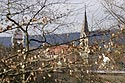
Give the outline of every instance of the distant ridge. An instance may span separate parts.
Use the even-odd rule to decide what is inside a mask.
[[[57,34],[51,34],[45,35],[46,39],[47,42],[51,44],[57,44],[69,42],[73,40],[78,39],[80,37],[80,33],[78,32],[73,32],[75,33],[71,33]],[[10,47],[11,45],[11,37],[0,37],[0,44],[5,45],[3,46]],[[41,35],[31,35],[33,36],[29,36],[29,41],[31,39],[35,39],[40,41],[44,40],[43,39]],[[30,47],[36,47],[42,44],[40,43],[35,41],[31,41],[30,43]]]
[[[80,37],[80,32],[74,32],[72,33],[56,34],[51,34],[45,35],[46,39],[47,42],[51,44],[59,44],[69,42],[73,40],[79,39]],[[118,29],[114,29],[110,30],[106,30],[102,31],[98,30],[96,31],[92,31],[90,36],[89,39],[90,46],[94,45],[95,41],[98,42],[99,45],[102,45],[102,42],[101,41],[103,40],[107,42],[107,44],[110,40],[112,33],[116,34],[116,33],[121,31]],[[11,37],[0,37],[0,44],[5,45],[3,46],[10,47],[11,45]],[[118,38],[113,39],[113,42],[119,44],[124,44],[125,46],[125,38],[124,34],[120,35],[123,37],[118,36],[120,37]],[[31,35],[33,36],[29,36],[29,40],[32,39],[34,40],[35,39],[39,41],[43,41],[43,40],[42,36],[38,35]],[[41,45],[42,43],[34,41],[30,41],[30,47],[37,47]]]

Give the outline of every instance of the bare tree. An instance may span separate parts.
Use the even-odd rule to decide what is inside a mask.
[[[19,29],[25,34],[26,40],[26,49],[24,49],[20,54],[20,51],[17,52],[13,54],[9,54],[9,56],[5,58],[1,59],[1,62],[5,64],[3,65],[7,64],[6,67],[5,69],[5,67],[1,69],[2,73],[1,72],[2,77],[2,81],[6,83],[7,79],[3,79],[6,77],[5,73],[9,75],[7,75],[8,79],[8,82],[12,79],[15,79],[13,76],[20,76],[21,74],[21,78],[18,79],[22,79],[22,83],[26,83],[29,79],[29,76],[31,76],[31,74],[29,74],[27,78],[27,73],[31,73],[31,72],[32,71],[28,70],[32,64],[29,64],[29,60],[30,60],[32,54],[30,54],[33,50],[29,48],[30,41],[38,41],[42,44],[43,43],[47,43],[45,36],[45,34],[51,33],[55,31],[57,29],[62,26],[70,25],[72,23],[66,23],[65,19],[67,18],[71,11],[63,7],[63,5],[68,4],[65,0],[60,1],[60,0],[53,1],[49,0],[17,0],[1,0],[0,2],[1,10],[0,8],[1,14],[0,12],[1,22],[0,33],[1,33],[13,30],[14,29]],[[38,36],[39,34],[45,39],[40,41],[36,39],[29,39],[29,35],[32,33],[37,33]],[[44,62],[44,61],[48,63],[50,61],[54,59],[44,60],[44,58],[42,62]],[[54,27],[50,30],[52,31],[46,31],[47,29],[47,27]],[[38,54],[35,53],[33,57],[32,55],[32,58],[37,56],[39,53],[37,50]],[[11,76],[13,77],[10,80],[8,76]],[[39,61],[40,60],[36,60],[35,62]],[[11,63],[9,62],[14,61]],[[45,71],[48,69],[44,68],[46,69]],[[37,70],[37,69],[35,70],[36,72]],[[34,67],[33,70],[34,71]],[[15,71],[15,75],[14,73]],[[14,80],[16,81],[18,80]],[[62,21],[63,20],[65,21]],[[55,26],[52,26],[53,25]],[[34,64],[34,61],[33,62]],[[10,75],[9,74],[10,72]]]
[[[124,3],[125,5],[124,0],[120,1],[116,0],[104,0],[102,1],[101,2],[102,6],[107,10],[104,11],[108,13],[106,14],[109,14],[110,18],[109,16],[109,20],[111,20],[115,19],[117,22],[117,23],[121,24],[125,24],[125,18],[124,14],[125,12],[124,7],[125,9]],[[113,18],[112,19],[112,17],[113,17]]]
[[[15,83],[19,82],[26,83],[38,82],[38,83],[42,82],[47,83],[68,83],[66,82],[73,83],[71,82],[78,83],[88,82],[92,83],[95,81],[98,83],[108,82],[103,80],[98,76],[90,72],[89,73],[89,69],[91,65],[92,64],[86,64],[82,57],[80,56],[79,52],[84,50],[82,48],[74,46],[71,44],[67,47],[64,46],[59,52],[58,56],[56,56],[56,52],[53,51],[54,48],[57,52],[60,48],[56,48],[55,47],[66,43],[63,43],[58,45],[54,45],[40,46],[34,49],[31,49],[29,45],[31,41],[42,43],[40,44],[45,43],[49,44],[46,40],[46,39],[45,35],[51,33],[55,31],[59,28],[71,26],[73,23],[67,21],[67,17],[71,15],[73,11],[64,7],[65,6],[69,5],[68,1],[64,0],[1,0],[0,3],[1,8],[0,11],[1,22],[0,33],[12,31],[15,29],[19,29],[25,34],[26,40],[26,45],[25,49],[19,50],[15,52],[13,52],[7,53],[8,56],[0,58],[1,59],[0,64],[0,82],[6,82],[11,83],[15,82]],[[93,52],[92,55],[96,54],[98,55],[102,54],[102,51],[106,50],[106,52],[103,52],[103,55],[108,54],[110,55],[114,53],[110,52],[107,52],[107,48],[105,49],[99,48],[99,44],[94,46],[90,48],[92,48],[89,53]],[[42,39],[42,40],[33,39],[29,39],[30,34],[31,35],[41,35]],[[77,39],[70,42],[65,42],[67,43],[71,43],[80,39]],[[120,18],[120,23],[124,20]],[[51,56],[51,58],[48,58],[47,55]],[[7,52],[3,50],[2,50],[2,52]],[[48,28],[52,28],[50,29],[48,31]],[[116,14],[115,16],[118,18]]]
[[[111,36],[110,41],[114,41],[121,42],[119,41],[123,42],[119,44],[118,43],[114,44],[111,45],[111,49],[112,47],[115,52],[115,53],[112,52],[108,54],[113,57],[114,57],[114,62],[115,64],[119,62],[118,61],[122,60],[119,58],[124,56],[124,54],[125,50],[123,49],[125,48],[124,45],[124,37],[123,37],[125,33],[125,26],[124,28],[125,22],[125,14],[124,16],[125,12],[125,5],[124,7],[125,1],[123,0],[103,0],[101,1],[100,1],[102,5],[102,6],[104,9],[105,14],[106,14],[108,15],[107,20],[108,21],[112,21],[111,25],[110,23],[111,27],[109,27],[110,29],[115,30],[116,33],[114,34],[115,33],[111,33]]]

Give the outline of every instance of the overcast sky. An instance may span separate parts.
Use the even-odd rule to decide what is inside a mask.
[[[100,27],[100,26],[105,25],[103,24],[99,26],[97,26],[97,22],[98,24],[102,18],[103,19],[105,16],[103,10],[99,1],[100,0],[70,0],[67,2],[71,2],[73,4],[68,5],[67,3],[68,8],[69,6],[70,8],[75,10],[74,14],[74,18],[70,18],[69,20],[75,19],[73,21],[79,24],[76,24],[76,26],[73,26],[68,28],[64,28],[56,30],[55,34],[56,33],[61,33],[66,32],[64,33],[73,32],[79,32],[81,31],[84,18],[85,4],[87,7],[87,13],[89,28],[90,32],[92,30],[99,29]],[[6,36],[4,35],[9,36],[11,35],[9,33],[9,35],[4,33],[0,33],[0,36]],[[101,29],[102,28],[103,28],[102,26]]]
[[[86,9],[87,7],[86,11],[87,9],[87,14],[89,27],[90,32],[92,30],[98,29],[102,28],[100,29],[105,28],[101,26],[108,26],[108,23],[105,22],[105,20],[103,20],[103,22],[104,22],[106,23],[101,24],[100,24],[102,21],[102,19],[103,19],[105,18],[104,9],[103,9],[101,4],[100,4],[99,0],[69,0],[73,3],[81,3],[76,5],[76,4],[73,5],[72,3],[72,7],[76,7],[74,9],[76,8],[80,10],[76,11],[76,15],[73,15],[77,17],[76,18],[74,21],[79,23],[80,24],[74,27],[75,28],[70,28],[70,31],[73,32],[80,32],[81,30],[84,19],[85,4],[87,6]],[[68,29],[63,29],[62,31],[66,30],[65,31],[66,33],[68,31],[66,31]],[[59,33],[61,31],[60,29]]]

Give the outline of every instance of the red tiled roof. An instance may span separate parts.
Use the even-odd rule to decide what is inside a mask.
[[[68,45],[60,45],[62,46],[58,46],[50,47],[48,52],[52,54],[59,54],[63,52],[64,53],[66,53],[68,49]]]

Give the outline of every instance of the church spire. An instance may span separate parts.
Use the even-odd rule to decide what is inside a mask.
[[[87,15],[86,10],[86,4],[85,6],[84,19],[84,21],[80,35],[80,46],[82,49],[82,56],[84,57],[87,64],[89,63],[89,59],[90,57],[88,53],[89,51],[89,37],[88,36],[90,35],[88,27]]]
[[[88,35],[89,31],[88,26],[87,15],[86,10],[86,6],[85,4],[85,8],[84,17],[84,23],[82,29],[81,34]]]
[[[88,23],[87,19],[86,6],[85,7],[84,17],[84,21],[80,35],[80,39],[81,37],[80,42],[80,46],[87,48],[88,48],[88,37],[87,37],[89,34]]]
[[[85,33],[88,33],[89,32],[88,28],[88,24],[86,11],[86,7],[85,5],[85,10],[84,19],[84,23],[83,28]]]

